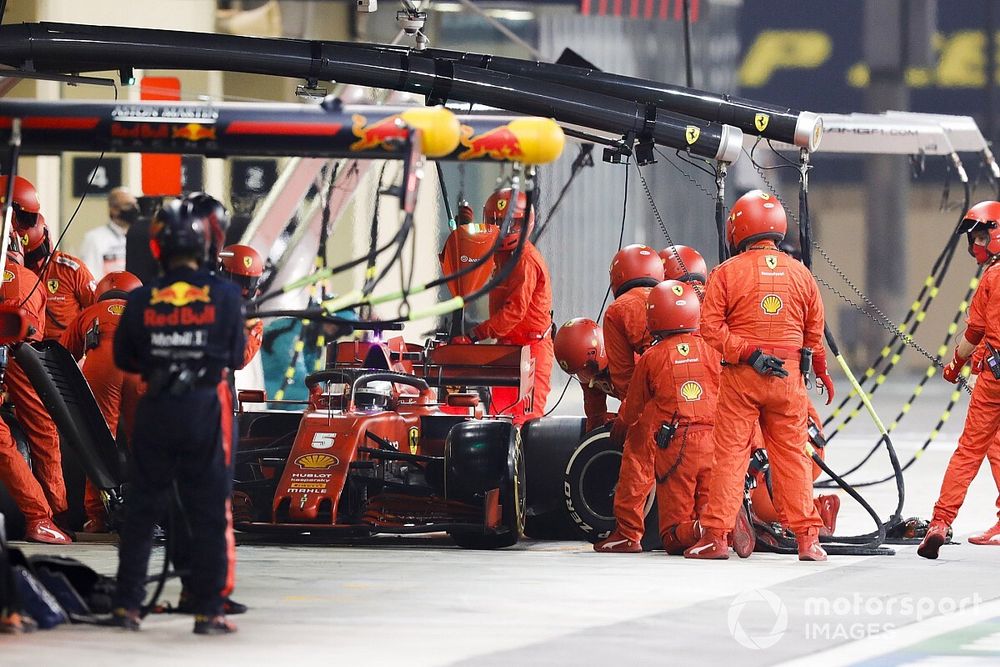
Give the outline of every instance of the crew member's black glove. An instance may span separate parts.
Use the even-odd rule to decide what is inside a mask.
[[[783,378],[788,376],[789,373],[783,367],[784,361],[775,356],[763,353],[759,348],[752,352],[747,361],[753,368],[758,373],[765,376],[772,375]]]

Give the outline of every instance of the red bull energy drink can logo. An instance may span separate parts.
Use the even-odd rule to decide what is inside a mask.
[[[475,136],[472,126],[463,126],[460,141],[465,150],[459,155],[459,160],[472,160],[486,158],[490,158],[494,160],[516,160],[523,157],[524,153],[518,136],[511,130],[509,125],[498,127]]]
[[[352,116],[352,132],[359,139],[348,147],[353,151],[362,151],[380,148],[387,150],[393,150],[407,138],[408,132],[402,120],[398,114],[392,115],[368,124],[368,120],[364,115],[356,114]]]
[[[199,287],[180,280],[166,287],[152,290],[150,305],[167,304],[177,307],[182,307],[195,302],[210,303],[209,286]]]
[[[195,142],[206,140],[216,140],[216,132],[215,128],[196,123],[190,123],[188,124],[173,128],[172,133],[172,138]]]

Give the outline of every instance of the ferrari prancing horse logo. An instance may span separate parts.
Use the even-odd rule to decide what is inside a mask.
[[[755,127],[759,132],[763,132],[767,127],[769,123],[769,115],[764,113],[755,113],[754,123]]]
[[[683,295],[684,291],[683,287],[680,285],[673,285],[671,288],[674,294],[679,297]]]
[[[410,427],[408,435],[408,441],[410,453],[416,455],[419,447],[420,433],[419,429],[416,427]]]
[[[685,356],[689,355],[690,349],[689,344],[685,343],[681,343],[676,346],[677,351],[682,355]]]
[[[253,261],[252,257],[248,256],[244,256],[242,261],[246,269],[250,269],[252,265]]]
[[[764,259],[767,266],[771,269],[776,269],[778,264],[778,260],[777,256],[773,255],[766,255]]]
[[[685,132],[685,138],[688,144],[692,145],[697,142],[700,136],[700,128],[692,125],[687,125]]]
[[[59,281],[55,279],[51,279],[46,282],[47,288],[51,294],[55,294],[58,290],[59,286]]]

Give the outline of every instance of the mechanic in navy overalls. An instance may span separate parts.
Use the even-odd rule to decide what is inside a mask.
[[[233,412],[229,373],[242,364],[245,343],[243,306],[239,287],[208,272],[211,222],[189,201],[172,201],[157,212],[150,227],[150,247],[165,273],[156,281],[131,292],[115,338],[114,355],[116,364],[127,372],[139,372],[149,387],[137,409],[124,522],[121,532],[118,576],[113,623],[130,630],[139,630],[139,609],[143,601],[154,525],[169,504],[175,479],[184,513],[196,548],[191,555],[190,587],[196,612],[194,632],[200,634],[226,634],[237,629],[223,615],[223,602],[234,585],[235,554],[230,503],[231,477],[228,472],[233,451]]]

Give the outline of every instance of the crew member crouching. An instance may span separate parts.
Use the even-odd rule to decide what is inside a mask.
[[[60,342],[78,361],[85,357],[82,370],[112,435],[117,438],[120,420],[124,423],[126,437],[131,436],[137,404],[143,390],[141,379],[137,374],[124,372],[114,364],[113,341],[125,308],[127,294],[142,285],[139,279],[129,272],[109,272],[99,282],[95,293],[97,302],[81,311],[64,330]],[[102,533],[108,530],[106,510],[96,488],[87,480],[84,501],[86,519],[84,533]]]

